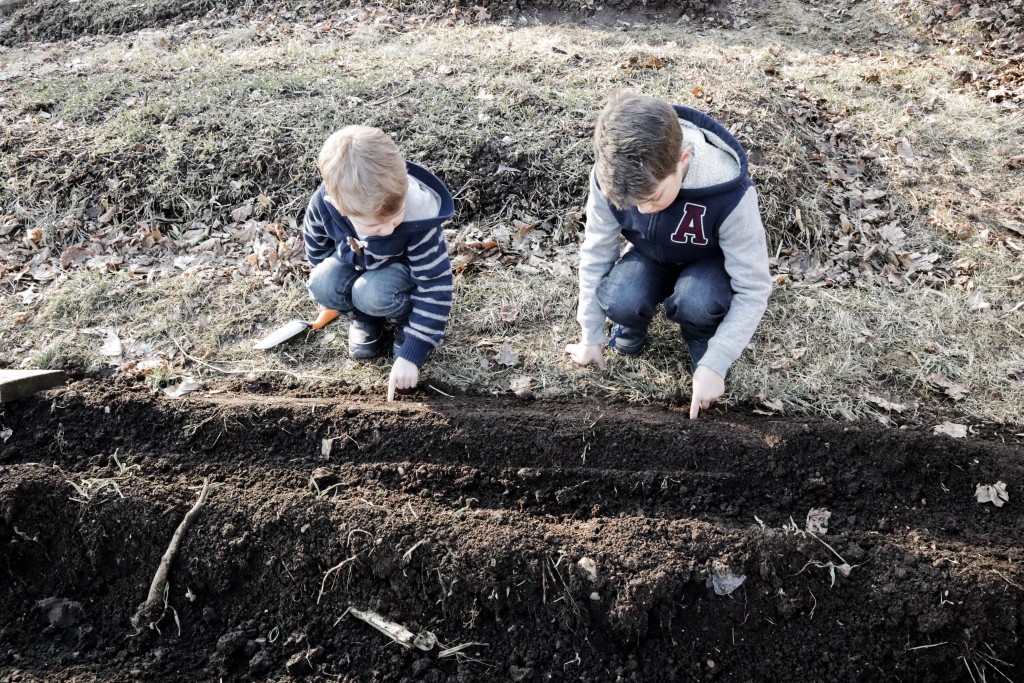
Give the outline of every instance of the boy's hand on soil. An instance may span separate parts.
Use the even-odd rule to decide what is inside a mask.
[[[410,389],[415,388],[418,382],[419,368],[413,363],[403,358],[399,357],[395,359],[390,375],[386,401],[390,402],[394,400],[396,389]]]
[[[693,376],[693,393],[690,410],[690,418],[694,420],[698,417],[700,410],[707,410],[724,392],[724,378],[715,371],[705,366],[698,366]]]
[[[565,351],[575,363],[582,365],[588,365],[591,363],[596,363],[600,369],[607,369],[607,362],[603,353],[602,345],[598,344],[590,344],[577,343],[566,345]]]

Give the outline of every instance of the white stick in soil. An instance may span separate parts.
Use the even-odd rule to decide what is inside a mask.
[[[400,624],[391,621],[372,611],[365,611],[350,607],[346,610],[357,618],[365,622],[397,643],[409,649],[416,648],[426,651],[433,649],[437,644],[437,638],[432,632],[426,631],[416,634]]]
[[[152,581],[146,600],[140,604],[131,621],[136,630],[137,634],[146,628],[153,629],[162,617],[166,609],[163,597],[171,566],[179,550],[185,534],[196,518],[207,500],[210,488],[209,478],[205,478],[201,492],[197,501],[185,516],[177,528],[162,558]]]

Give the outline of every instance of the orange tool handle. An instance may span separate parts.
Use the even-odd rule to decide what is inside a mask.
[[[339,311],[325,308],[321,308],[317,318],[310,325],[311,329],[315,330],[319,330],[323,328],[328,324],[338,318],[340,315]]]

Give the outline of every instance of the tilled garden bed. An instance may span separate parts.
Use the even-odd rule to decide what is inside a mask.
[[[173,403],[140,388],[83,381],[44,397],[5,406],[0,416],[9,433],[0,451],[0,681],[256,680],[447,681],[934,680],[1014,680],[1024,665],[1020,640],[1024,627],[1024,524],[1016,509],[1024,475],[1024,455],[1012,437],[958,440],[916,431],[725,412],[690,421],[682,410],[595,401],[552,402],[419,396],[391,405],[356,395],[289,391],[280,387],[239,383]],[[163,619],[139,632],[130,624],[175,529],[195,501],[204,478],[213,486],[172,567]],[[421,639],[408,649],[355,616],[373,613]],[[975,500],[976,485],[1004,482],[1011,500],[1001,507]]]

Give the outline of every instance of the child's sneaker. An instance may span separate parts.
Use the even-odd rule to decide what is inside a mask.
[[[348,340],[349,357],[356,359],[371,359],[381,355],[386,347],[385,330],[384,321],[368,321],[352,320],[349,325]]]
[[[609,342],[609,346],[621,354],[629,356],[634,356],[640,353],[646,345],[648,338],[647,329],[629,328],[619,325],[612,326],[612,333]]]

